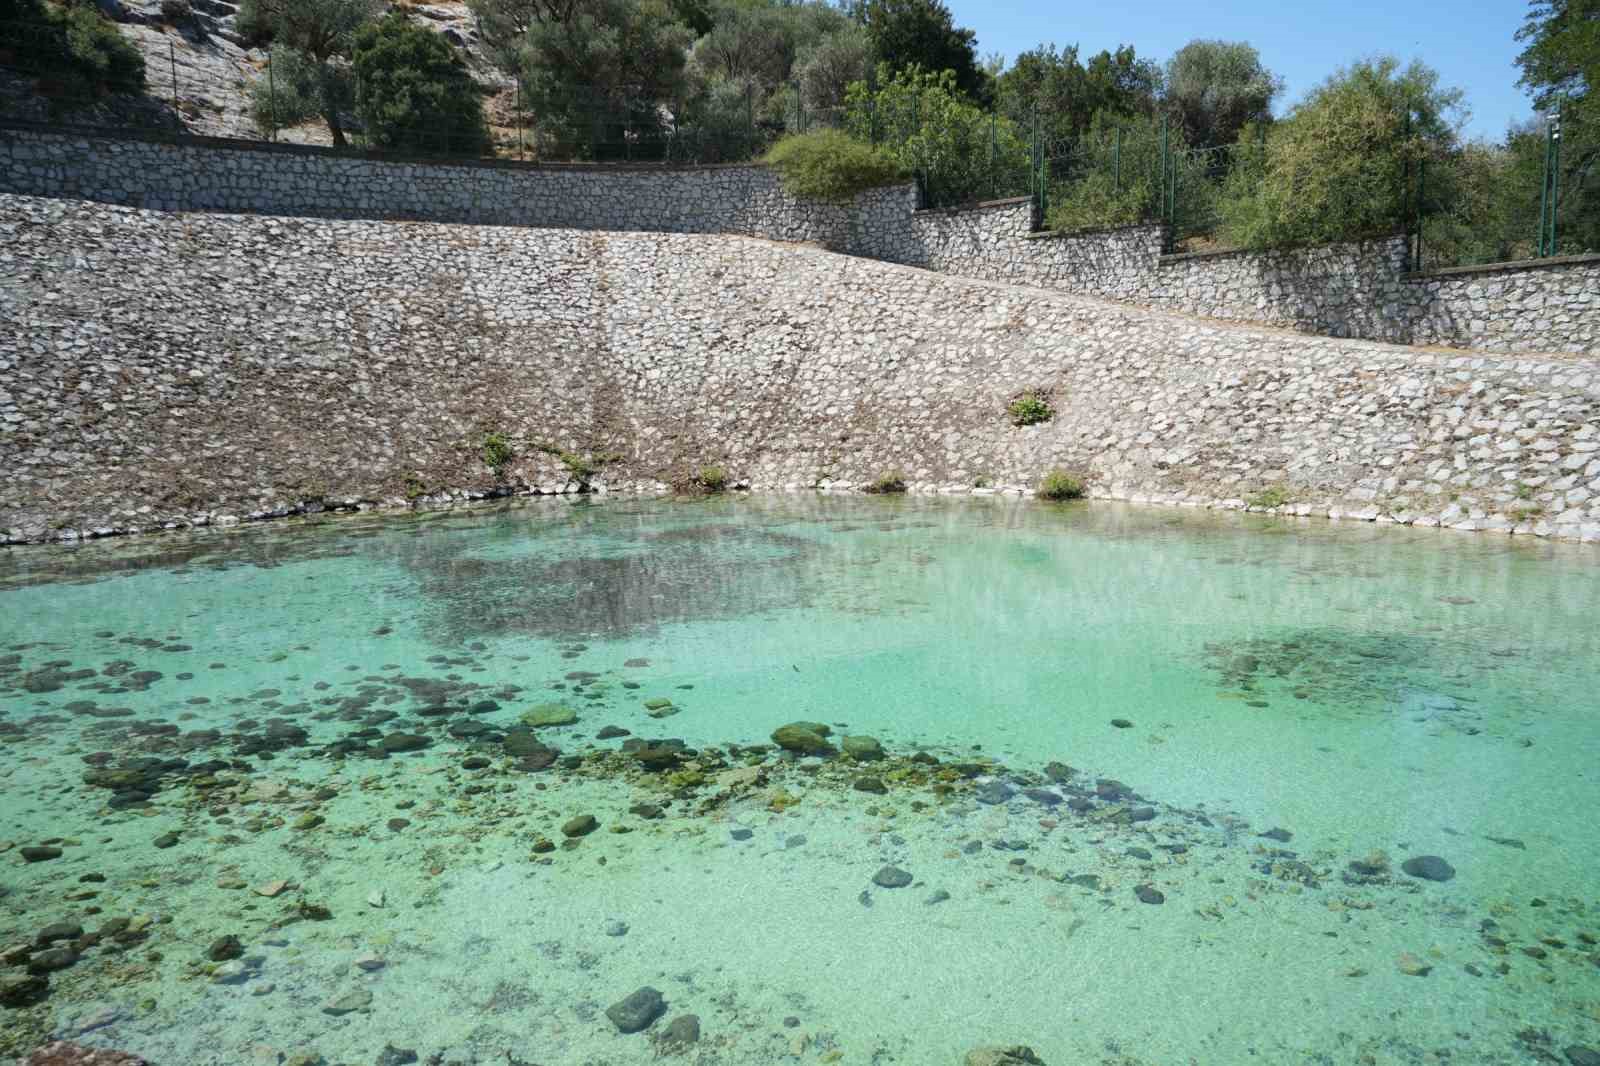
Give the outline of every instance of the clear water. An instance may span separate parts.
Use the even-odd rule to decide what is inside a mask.
[[[1600,556],[1591,548],[1422,531],[1092,505],[801,498],[553,503],[401,518],[362,518],[9,554],[0,561],[0,946],[30,941],[53,921],[107,931],[34,1002],[5,1010],[0,1061],[52,1035],[133,1051],[162,1063],[378,1063],[387,1045],[442,1062],[957,1063],[976,1045],[1029,1045],[1045,1063],[1523,1063],[1600,1045],[1600,827],[1597,798]],[[879,738],[890,758],[869,765],[745,752],[794,719]],[[661,773],[594,735],[608,724],[700,753]],[[523,711],[555,701],[579,720],[536,732],[566,762],[507,749]],[[643,1033],[621,1034],[605,1009],[646,984],[664,995],[666,1012]],[[1447,882],[1409,876],[1403,862],[1440,855],[1456,872]],[[380,758],[374,746],[396,731],[428,737],[425,749]],[[560,827],[587,812],[600,828],[569,844]],[[62,857],[26,863],[20,849],[55,839]],[[885,864],[913,875],[902,889],[872,882]],[[207,953],[229,934],[243,955],[217,963]],[[685,1013],[699,1018],[698,1041],[675,1040]],[[643,701],[670,698],[678,713],[652,719]]]

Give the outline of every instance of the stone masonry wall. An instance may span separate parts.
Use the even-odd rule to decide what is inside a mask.
[[[1261,322],[1325,335],[1510,351],[1600,354],[1600,257],[1579,257],[1477,271],[1408,277],[1403,238],[1337,245],[1267,255],[1238,253],[1162,256],[1163,230],[1150,224],[1073,235],[1035,234],[1033,205],[1026,198],[954,211],[913,211],[917,196],[911,184],[864,193],[848,206],[805,202],[786,194],[776,174],[761,165],[693,168],[544,166],[509,163],[413,163],[357,158],[308,147],[77,137],[33,130],[0,128],[0,192],[77,198],[174,211],[220,211],[344,218],[379,218],[603,230],[739,234],[800,242],[969,277],[1033,285],[1228,320]]]
[[[729,232],[852,250],[884,240],[875,230],[902,226],[916,199],[910,184],[865,193],[852,206],[801,201],[785,193],[776,172],[761,166],[702,167],[539,165],[507,163],[415,163],[354,157],[312,147],[263,144],[242,148],[225,141],[94,138],[0,128],[0,191],[91,200],[168,211],[215,211],[340,218],[402,219],[501,225],[670,232]]]
[[[963,276],[1035,285],[1226,320],[1261,322],[1329,336],[1521,352],[1561,352],[1600,355],[1600,256],[1582,256],[1417,275],[1407,274],[1408,246],[1405,236],[1266,254],[1237,252],[1163,255],[1164,229],[1158,223],[1071,234],[1032,233],[1032,205],[1023,199],[956,212],[919,211],[904,234],[886,226],[874,231],[892,238],[879,257]]]
[[[1600,369],[1588,361],[1442,353],[1225,324],[741,237],[167,213],[75,201],[0,196],[0,527],[11,541],[210,523],[326,507],[574,487],[552,448],[590,457],[615,456],[597,480],[607,490],[654,490],[711,462],[752,487],[851,487],[898,470],[920,491],[1024,491],[1057,465],[1083,473],[1096,495],[1235,508],[1267,488],[1281,488],[1286,512],[1600,540]],[[1010,425],[1005,405],[1026,388],[1048,393],[1056,417],[1026,429]],[[509,435],[516,456],[499,475],[485,466],[480,445],[491,430]]]

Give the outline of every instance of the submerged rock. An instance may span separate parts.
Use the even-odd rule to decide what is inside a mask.
[[[575,723],[578,719],[576,712],[564,704],[552,703],[538,704],[521,715],[521,722],[532,728],[568,725]]]
[[[63,853],[61,848],[50,846],[25,846],[18,850],[25,862],[33,863],[52,860],[61,857]]]
[[[845,754],[858,761],[876,761],[885,758],[885,752],[880,742],[874,737],[862,735],[842,737],[840,747]]]
[[[989,805],[998,805],[1006,803],[1015,794],[1015,790],[999,779],[992,779],[977,787],[974,791],[974,798],[980,802]]]
[[[0,976],[0,1006],[11,1008],[20,1008],[32,1005],[43,1000],[49,992],[49,980],[47,976],[40,974]]]
[[[696,1043],[700,1038],[700,1021],[697,1015],[685,1014],[675,1018],[670,1022],[661,1036],[661,1042],[666,1044],[685,1045]]]
[[[1010,1047],[999,1047],[989,1046],[976,1048],[968,1052],[963,1061],[964,1066],[1044,1066],[1043,1062],[1031,1048],[1019,1045]]]
[[[1397,958],[1396,962],[1398,970],[1403,974],[1411,976],[1425,976],[1431,972],[1432,966],[1417,956],[1409,952],[1403,952]]]
[[[622,1000],[608,1007],[605,1013],[620,1033],[629,1034],[645,1030],[666,1011],[665,1002],[660,992],[653,987],[643,986]]]
[[[94,1049],[59,1040],[34,1051],[25,1061],[24,1066],[150,1066],[145,1060],[131,1054],[108,1049]]]
[[[381,748],[388,753],[403,753],[421,750],[430,746],[432,742],[427,736],[398,732],[385,736],[380,743]]]
[[[835,755],[836,749],[825,739],[831,732],[829,727],[820,723],[802,721],[788,724],[780,727],[771,734],[772,741],[785,750],[807,755]]]
[[[1423,855],[1408,859],[1402,865],[1402,870],[1408,875],[1422,879],[1439,882],[1447,881],[1455,877],[1455,869],[1444,859],[1435,855]]]
[[[873,883],[881,887],[889,889],[900,888],[910,885],[914,879],[910,873],[892,865],[885,865],[872,878]]]
[[[207,957],[210,961],[219,962],[236,959],[242,956],[244,952],[243,944],[237,936],[229,934],[218,938],[212,942],[207,951]]]
[[[364,988],[357,988],[326,1001],[321,1008],[323,1013],[335,1016],[340,1016],[370,1007],[373,997],[372,992]]]
[[[586,836],[597,828],[599,823],[592,814],[584,814],[576,816],[564,823],[561,830],[564,836],[571,838]]]

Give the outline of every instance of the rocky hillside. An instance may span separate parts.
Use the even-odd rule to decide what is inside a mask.
[[[88,109],[55,118],[89,124],[127,124],[181,129],[200,135],[254,138],[265,136],[250,119],[249,86],[267,74],[268,54],[265,48],[253,47],[235,30],[236,4],[230,0],[190,0],[192,18],[175,24],[163,16],[161,0],[96,0],[103,11],[146,58],[148,100],[110,100]],[[503,119],[508,126],[513,125],[510,83],[482,54],[474,18],[462,0],[443,0],[437,3],[399,5],[418,22],[440,33],[458,50],[485,91],[487,112],[492,125]],[[32,81],[0,70],[0,92],[9,113],[41,121],[47,116],[46,102],[35,93]],[[278,139],[304,143],[329,144],[327,128],[319,122],[280,132]],[[514,144],[514,134],[497,129],[497,138]]]

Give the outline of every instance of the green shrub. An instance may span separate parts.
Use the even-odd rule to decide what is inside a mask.
[[[892,494],[903,493],[907,491],[907,487],[903,474],[896,469],[882,474],[864,487],[863,491],[873,494]]]
[[[953,70],[929,70],[915,64],[898,68],[880,63],[872,79],[853,82],[846,88],[845,124],[856,139],[874,144],[908,172],[917,174],[927,204],[947,206],[989,198],[1028,185],[1030,173],[1028,134],[1013,121],[982,109],[960,86]]]
[[[161,0],[160,9],[162,20],[171,25],[181,25],[189,23],[193,18],[193,11],[189,0]]]
[[[450,44],[439,34],[415,24],[397,12],[357,30],[351,57],[358,88],[356,103],[373,147],[414,153],[477,156],[488,150],[490,138],[478,87]]]
[[[1290,497],[1286,489],[1282,486],[1271,486],[1248,498],[1246,502],[1249,507],[1267,509],[1280,508],[1290,501]]]
[[[766,153],[765,161],[778,170],[786,189],[797,198],[847,204],[860,192],[904,180],[906,176],[900,165],[884,153],[838,130],[823,129],[812,132],[783,137]]]
[[[8,22],[14,21],[20,42],[21,69],[56,83],[52,88],[57,110],[67,109],[79,101],[72,99],[102,92],[141,94],[145,89],[145,62],[139,50],[118,31],[115,23],[101,16],[93,5],[62,7],[33,0],[23,0],[0,6]]]
[[[608,464],[619,461],[622,456],[612,453],[603,453],[585,457],[579,453],[563,450],[551,444],[537,444],[537,450],[557,458],[567,470],[571,477],[578,482],[582,488],[587,489],[589,482]]]
[[[1458,141],[1452,116],[1459,110],[1461,93],[1440,86],[1437,73],[1418,61],[1403,69],[1394,58],[1382,57],[1353,64],[1316,88],[1282,120],[1266,128],[1264,143],[1251,144],[1258,134],[1250,125],[1241,133],[1238,161],[1225,181],[1218,204],[1222,237],[1231,246],[1261,249],[1347,240],[1394,232],[1407,222],[1417,169],[1425,159],[1453,153]]]
[[[1027,390],[1011,402],[1007,408],[1007,413],[1013,425],[1020,427],[1034,425],[1050,420],[1055,413],[1046,395],[1038,390]]]
[[[1041,499],[1056,501],[1078,499],[1085,495],[1085,485],[1080,479],[1058,468],[1047,473],[1041,481],[1036,494]]]
[[[1048,229],[1066,231],[1127,225],[1144,221],[1154,210],[1155,195],[1148,179],[1124,182],[1120,188],[1115,188],[1113,176],[1098,170],[1087,175],[1083,180],[1062,188],[1050,205],[1046,221]]]
[[[720,466],[708,465],[701,469],[696,480],[701,489],[707,493],[713,494],[722,492],[726,489],[728,482],[727,474]]]
[[[511,461],[514,456],[510,440],[502,433],[495,430],[486,434],[482,443],[481,454],[486,465],[498,472]]]

